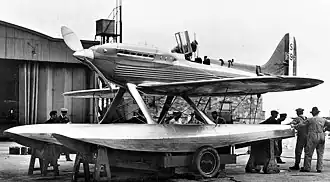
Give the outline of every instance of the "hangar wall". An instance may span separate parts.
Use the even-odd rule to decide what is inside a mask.
[[[38,61],[54,62],[69,63],[75,63],[79,64],[81,63],[72,56],[73,51],[68,48],[64,43],[63,39],[55,38],[45,35],[35,31],[12,24],[6,22],[0,21],[0,58],[5,59],[23,60]],[[95,41],[88,41],[84,40],[86,41],[82,41],[84,47],[89,47],[99,43]]]
[[[16,111],[19,124],[31,124],[42,123],[48,119],[48,113],[52,110],[60,111],[60,108],[65,107],[69,109],[68,114],[71,120],[77,123],[90,122],[92,117],[91,101],[80,99],[64,98],[62,94],[66,91],[94,88],[95,84],[95,75],[91,71],[72,56],[73,51],[66,46],[63,39],[53,38],[35,31],[6,22],[0,21],[0,60],[3,62],[17,62],[18,66],[18,99],[18,105]],[[100,43],[95,41],[82,41],[83,47],[88,47]]]
[[[25,61],[19,67],[19,120],[20,124],[33,124],[42,123],[48,119],[48,114],[51,110],[55,110],[59,111],[62,107],[68,108],[68,115],[71,121],[78,123],[86,122],[89,118],[87,118],[89,110],[88,107],[89,102],[85,99],[80,99],[64,98],[62,93],[68,91],[86,89],[88,86],[88,69],[80,65],[68,64]]]

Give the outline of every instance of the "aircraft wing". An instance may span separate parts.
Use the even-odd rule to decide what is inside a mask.
[[[313,87],[324,82],[318,79],[307,78],[292,76],[261,76],[259,77],[247,77],[235,78],[215,79],[209,80],[189,81],[183,82],[161,83],[147,83],[139,84],[137,88],[141,91],[148,94],[173,95],[203,96],[237,95],[256,94],[261,94],[269,92],[276,92],[296,90],[304,89],[308,88]]]
[[[101,89],[92,89],[84,90],[72,91],[63,93],[63,95],[67,97],[80,98],[108,98],[113,97],[116,92],[116,90],[108,88],[103,88]]]

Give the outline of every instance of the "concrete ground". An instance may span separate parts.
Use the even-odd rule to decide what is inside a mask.
[[[294,154],[295,138],[292,138],[283,140],[283,149],[282,160],[287,163],[280,165],[281,172],[277,174],[266,174],[262,173],[256,174],[249,174],[245,173],[245,165],[248,159],[249,155],[241,155],[237,157],[237,164],[233,165],[226,165],[226,176],[221,178],[207,179],[189,179],[192,177],[187,177],[179,176],[163,180],[160,181],[181,182],[221,182],[233,182],[231,181],[240,182],[247,182],[251,181],[256,182],[261,181],[259,182],[267,181],[284,182],[288,181],[292,182],[303,181],[330,181],[330,140],[327,136],[326,142],[326,146],[324,158],[324,169],[322,173],[316,173],[315,167],[316,165],[316,160],[313,160],[312,165],[312,172],[308,173],[302,173],[298,171],[292,171],[288,170],[289,166],[293,165],[294,161]],[[35,174],[31,176],[27,175],[28,168],[30,157],[29,155],[8,155],[9,146],[18,146],[18,144],[11,142],[0,142],[0,181],[7,182],[14,182],[18,181],[27,182],[37,181],[42,182],[50,181],[54,182],[65,181],[70,182],[71,172],[73,166],[73,162],[66,162],[64,155],[59,159],[60,169],[60,176],[53,177],[51,172],[47,177],[42,177],[39,172],[35,172]],[[149,180],[145,178],[145,174],[133,174],[128,172],[114,173],[114,181],[154,181],[158,180],[154,178]],[[236,150],[236,154],[246,154],[247,148]],[[71,155],[71,158],[74,159],[75,155]],[[316,151],[313,158],[316,159]]]

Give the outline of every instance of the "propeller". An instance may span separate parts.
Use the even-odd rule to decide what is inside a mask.
[[[61,33],[64,40],[64,41],[69,48],[74,51],[73,56],[77,57],[79,59],[84,60],[87,59],[85,58],[94,59],[94,54],[92,50],[88,49],[84,49],[79,39],[75,33],[72,30],[65,26],[62,26],[61,29]]]
[[[69,48],[74,51],[78,51],[83,50],[83,47],[78,37],[77,36],[72,30],[65,26],[62,26],[61,29],[62,36],[64,40],[64,41]]]
[[[92,62],[94,58],[94,53],[92,49],[84,49],[80,40],[77,36],[72,30],[65,26],[62,26],[61,29],[61,33],[65,43],[70,49],[74,51],[73,56],[77,58],[82,62],[90,65],[96,69],[92,69],[95,70],[97,74],[108,86],[111,92],[113,92],[112,88],[109,82],[101,72],[94,66]],[[103,117],[104,118],[106,118],[109,112],[110,108],[109,106],[108,109],[106,113]],[[103,89],[107,89],[105,88],[100,88]]]

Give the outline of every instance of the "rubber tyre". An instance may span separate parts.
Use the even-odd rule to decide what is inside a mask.
[[[192,163],[192,169],[196,172],[200,174],[202,176],[206,178],[210,178],[214,177],[218,174],[220,167],[220,158],[218,153],[214,148],[209,146],[205,146],[200,148],[194,153]]]

